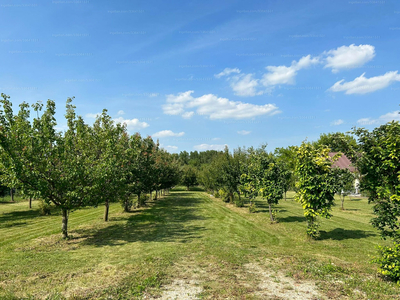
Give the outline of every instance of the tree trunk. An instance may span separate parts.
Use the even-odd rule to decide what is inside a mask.
[[[108,222],[109,218],[109,202],[107,199],[105,203],[104,219],[105,222]]]
[[[138,196],[137,207],[140,207],[141,205],[141,201],[140,203],[141,199],[140,201],[141,193],[140,191],[137,195]]]
[[[155,196],[154,200],[157,200],[158,198],[158,192],[159,191],[155,190]]]
[[[62,234],[64,239],[67,239],[68,237],[68,210],[64,208],[62,210]]]
[[[129,204],[129,197],[127,194],[124,202],[124,210],[125,212],[129,212],[130,211]]]
[[[285,202],[287,200],[286,193],[287,195],[287,191],[285,191],[284,194],[284,198]]]
[[[271,204],[269,204],[269,210],[270,218],[271,222],[275,222],[274,221],[272,213]]]
[[[32,207],[32,196],[30,196],[29,199],[29,209],[33,208]]]
[[[14,202],[14,192],[12,187],[10,190],[11,201]]]
[[[342,194],[341,205],[341,209],[344,210],[344,197]]]

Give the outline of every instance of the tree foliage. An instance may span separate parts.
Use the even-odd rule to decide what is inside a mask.
[[[307,221],[307,235],[316,239],[319,235],[317,220],[318,216],[327,218],[331,217],[330,211],[334,203],[334,198],[337,188],[336,178],[332,166],[332,161],[338,158],[338,154],[332,158],[329,155],[330,150],[327,146],[316,147],[309,143],[303,142],[297,151],[297,156],[296,173],[298,180],[297,185],[298,191],[296,195],[296,200],[301,203],[304,211],[304,215]]]
[[[248,159],[247,170],[241,177],[245,192],[251,199],[258,195],[267,200],[271,222],[275,222],[273,214],[272,206],[278,203],[282,196],[285,190],[284,187],[284,169],[283,164],[279,162],[273,154],[266,151],[266,145],[265,145],[257,149],[250,148],[248,152]]]
[[[360,184],[360,189],[369,193],[369,201],[374,204],[373,210],[376,216],[372,221],[372,225],[379,230],[383,238],[389,237],[400,243],[400,126],[399,122],[391,122],[376,128],[371,132],[363,128],[355,129],[354,133],[358,136],[359,142],[360,155],[356,161],[356,165],[362,176]]]
[[[53,204],[62,211],[62,231],[64,239],[68,237],[68,226],[69,212],[85,206],[95,206],[105,203],[105,220],[108,220],[108,203],[122,199],[126,206],[125,200],[134,193],[141,199],[140,194],[145,191],[169,188],[178,182],[178,168],[170,154],[158,148],[158,144],[149,137],[143,139],[137,134],[129,137],[125,126],[114,123],[105,109],[92,126],[84,123],[83,118],[75,115],[75,108],[72,104],[72,99],[68,98],[66,108],[67,131],[63,132],[56,131],[55,102],[48,99],[45,109],[39,102],[32,106],[37,115],[31,120],[30,107],[26,102],[21,104],[18,114],[14,114],[9,96],[1,93],[0,128],[0,181],[7,186],[20,188],[25,195],[39,197],[43,200],[45,205]]]

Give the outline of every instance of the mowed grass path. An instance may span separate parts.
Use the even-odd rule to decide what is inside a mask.
[[[289,193],[288,200],[277,206],[279,223],[270,225],[266,204],[259,198],[257,202],[258,212],[250,215],[247,208],[238,208],[231,204],[227,204],[200,191],[177,190],[162,199],[149,203],[149,207],[124,214],[119,204],[111,205],[109,223],[103,222],[103,207],[81,209],[70,214],[69,227],[72,239],[65,241],[60,239],[61,215],[40,216],[36,201],[30,211],[27,202],[0,204],[0,299],[64,299],[131,299],[159,293],[161,287],[174,279],[196,277],[203,289],[201,297],[212,299],[256,299],[257,278],[244,275],[244,264],[256,263],[299,280],[311,280],[317,283],[322,293],[331,299],[398,299],[400,288],[394,284],[375,277],[376,266],[368,262],[376,253],[376,245],[384,243],[369,223],[371,216],[371,208],[365,199],[346,200],[344,212],[335,207],[332,219],[321,221],[321,241],[308,241],[305,235],[306,226],[300,205],[292,200],[293,193]]]

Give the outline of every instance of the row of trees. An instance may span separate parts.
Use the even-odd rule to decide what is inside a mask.
[[[301,146],[294,146],[276,149],[274,153],[267,153],[266,147],[243,149],[239,148],[230,153],[227,149],[223,152],[217,154],[209,164],[205,164],[200,167],[197,174],[199,183],[211,191],[225,191],[223,199],[232,202],[235,194],[240,199],[241,195],[249,199],[251,208],[253,198],[260,196],[268,202],[271,221],[273,221],[272,207],[281,199],[288,189],[296,190],[296,200],[302,204],[307,223],[307,234],[313,238],[317,238],[319,234],[317,217],[331,218],[331,210],[335,202],[335,192],[341,195],[342,209],[344,196],[354,189],[354,178],[360,179],[360,189],[369,196],[369,201],[373,206],[374,217],[370,223],[378,230],[384,239],[390,238],[393,242],[393,247],[380,247],[380,256],[375,260],[380,266],[380,273],[393,279],[400,280],[400,123],[393,121],[378,127],[371,131],[361,128],[354,128],[350,135],[342,133],[323,134],[317,142],[303,142]],[[348,157],[356,168],[356,172],[352,173],[348,170],[333,167],[333,163],[343,154]],[[338,152],[334,156],[331,152]]]
[[[114,123],[105,109],[92,126],[85,123],[82,117],[76,115],[71,97],[67,100],[66,109],[67,130],[63,132],[56,130],[55,107],[54,101],[48,100],[45,108],[39,103],[31,105],[36,115],[32,120],[29,104],[21,103],[18,114],[14,114],[9,96],[1,93],[0,128],[0,181],[8,187],[18,187],[27,196],[43,199],[47,204],[51,203],[62,210],[62,233],[64,238],[68,238],[68,220],[69,212],[86,206],[97,206],[104,203],[105,210],[104,219],[108,221],[110,202],[120,201],[126,211],[132,207],[132,196],[137,194],[139,206],[144,203],[140,194],[167,189],[179,183],[179,164],[169,153],[160,148],[150,137],[142,138],[139,134],[129,135],[124,125]]]

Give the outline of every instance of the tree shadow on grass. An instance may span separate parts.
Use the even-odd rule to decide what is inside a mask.
[[[37,209],[26,209],[28,210],[18,211],[14,211],[0,214],[0,223],[13,222],[18,223],[18,221],[23,220],[35,218],[41,216],[39,210]]]
[[[299,222],[306,222],[306,218],[303,216],[289,216],[284,218],[278,217],[280,223],[284,223]]]
[[[330,239],[335,240],[358,239],[361,239],[370,237],[371,236],[376,236],[376,234],[375,233],[361,230],[349,230],[341,228],[337,228],[333,230],[328,232],[324,231],[320,231],[320,240]]]
[[[99,229],[94,228],[86,229],[79,229],[75,231],[85,240],[81,241],[83,245],[92,245],[97,247],[122,245],[127,243],[138,242],[169,242],[188,243],[195,239],[201,238],[206,229],[205,227],[196,224],[196,220],[205,220],[203,216],[199,215],[199,211],[197,207],[203,200],[197,196],[185,198],[183,202],[180,194],[175,194],[174,197],[166,198],[156,201],[155,205],[143,211],[139,214],[131,215],[126,222],[120,222],[117,224],[111,224],[106,227]]]
[[[27,222],[4,222],[4,223],[0,221],[0,229],[13,227],[22,226],[27,224]]]

